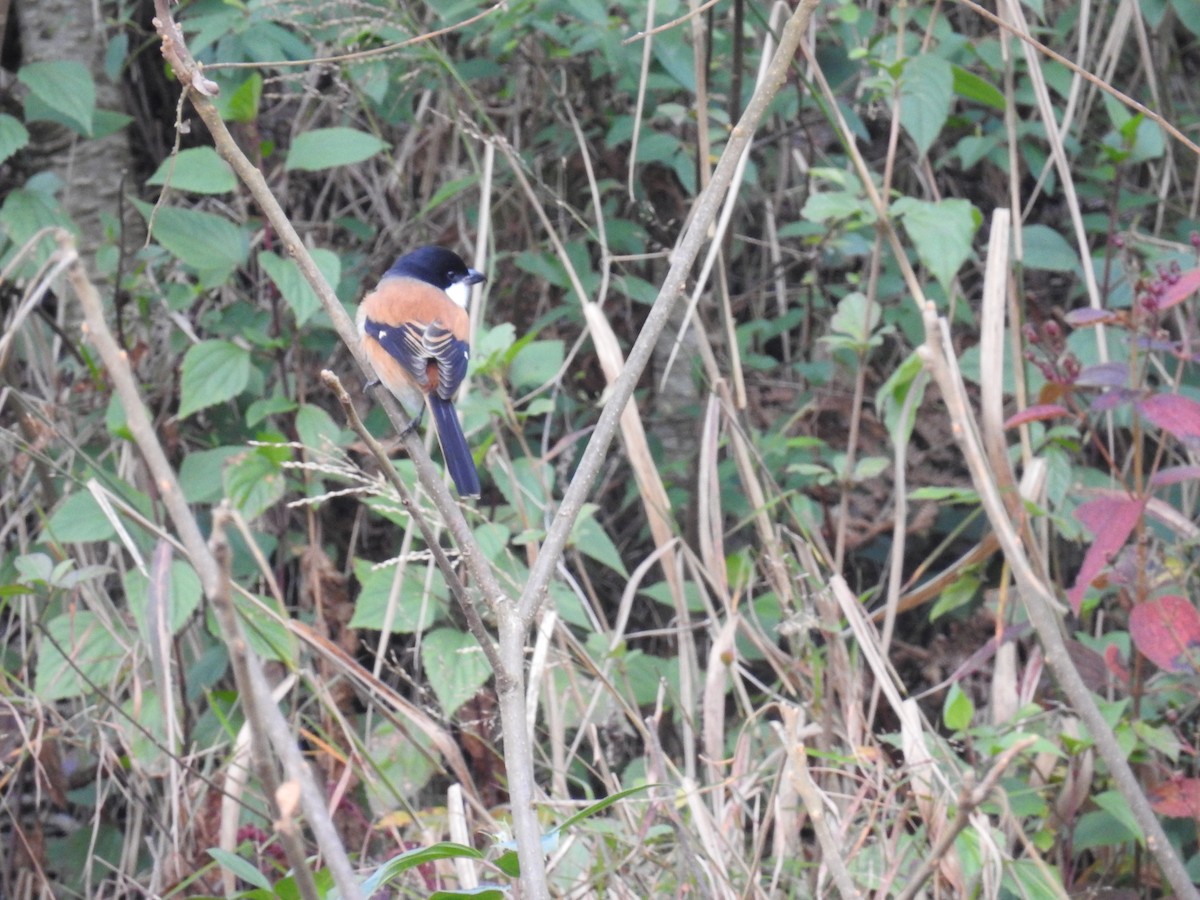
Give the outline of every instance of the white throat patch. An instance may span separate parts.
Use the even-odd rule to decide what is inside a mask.
[[[466,310],[469,300],[471,286],[462,282],[457,282],[446,289],[445,292],[455,304]]]

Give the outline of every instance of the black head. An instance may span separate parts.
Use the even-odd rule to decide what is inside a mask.
[[[471,285],[484,281],[486,276],[469,266],[455,253],[439,246],[423,246],[398,258],[383,277],[409,277],[431,284],[445,291],[455,285]]]

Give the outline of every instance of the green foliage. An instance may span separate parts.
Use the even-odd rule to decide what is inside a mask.
[[[25,103],[25,121],[50,121],[65,125],[85,136],[92,136],[95,113],[96,95],[94,80],[88,69],[78,60],[32,62],[22,67],[17,77],[30,91]]]
[[[995,599],[1005,573],[990,559],[952,563],[983,538],[977,501],[917,349],[924,330],[879,219],[886,217],[951,323],[970,380],[1004,379],[1012,453],[1046,463],[1045,492],[1022,507],[1058,588],[1088,629],[1079,642],[1121,745],[1156,782],[1155,809],[1185,825],[1200,806],[1184,719],[1197,703],[1193,444],[1200,433],[1200,380],[1194,362],[1195,223],[1186,200],[1190,157],[1151,118],[1102,93],[1070,108],[1066,174],[1051,166],[1048,124],[1033,116],[1032,64],[1040,65],[1059,115],[1079,89],[1066,67],[1003,50],[990,25],[930,4],[882,9],[823,3],[813,57],[833,86],[841,126],[815,82],[795,82],[777,96],[753,144],[728,240],[691,328],[705,331],[671,378],[645,377],[636,397],[679,538],[666,554],[649,535],[647,503],[617,446],[576,522],[546,604],[555,614],[535,656],[539,781],[584,809],[546,834],[559,890],[598,893],[625,877],[656,893],[816,893],[816,850],[800,852],[786,826],[736,799],[770,795],[793,760],[778,731],[780,713],[801,706],[820,725],[818,781],[836,805],[848,780],[863,785],[865,804],[838,806],[858,843],[847,865],[859,886],[886,894],[928,855],[933,830],[900,824],[922,821],[900,738],[841,692],[866,678],[841,614],[822,608],[825,567],[839,551],[854,591],[874,597],[889,580],[897,450],[904,450],[911,527],[900,574],[906,590],[947,572],[930,604],[898,622],[892,660],[912,695],[948,679],[922,703],[935,764],[950,777],[987,770],[1019,738],[1036,737],[979,813],[992,827],[963,831],[936,892],[976,894],[1015,827],[1045,859],[1001,853],[1001,894],[1094,888],[1094,858],[1121,884],[1148,883],[1128,807],[1047,688],[1007,722],[993,723],[994,696],[943,656],[945,645],[988,660],[995,616],[1022,641],[1021,703],[1042,681],[1018,604]],[[185,103],[186,135],[173,133],[174,85],[162,81],[158,42],[118,3],[100,69],[74,59],[23,62],[0,122],[0,254],[6,317],[30,299],[31,313],[0,337],[4,525],[0,559],[1,679],[15,710],[62,731],[72,764],[106,774],[114,745],[132,796],[159,799],[171,764],[199,810],[214,802],[186,754],[227,761],[243,715],[196,571],[182,556],[155,568],[148,561],[174,528],[133,447],[125,412],[81,331],[69,289],[40,282],[59,226],[87,239],[85,256],[187,499],[206,527],[218,502],[239,513],[233,564],[235,600],[251,645],[296,682],[283,701],[318,766],[338,780],[343,816],[375,826],[361,846],[367,889],[463,897],[435,862],[458,857],[488,866],[484,897],[510,887],[516,856],[503,840],[485,852],[428,839],[443,828],[447,744],[467,748],[491,809],[505,802],[492,673],[414,526],[414,512],[386,488],[318,376],[333,369],[376,434],[385,432],[316,293]],[[326,281],[350,310],[401,249],[433,241],[465,250],[486,233],[489,282],[475,315],[469,391],[459,407],[485,486],[467,521],[506,591],[522,589],[607,390],[569,270],[629,350],[662,283],[677,236],[752,89],[769,9],[740,3],[643,35],[687,13],[687,5],[580,0],[517,1],[483,12],[477,3],[343,7],[198,0],[179,11],[186,40],[222,91],[213,101],[290,215]],[[1020,193],[1021,257],[1013,294],[1034,327],[1000,372],[981,372],[970,326],[982,276],[984,221]],[[124,190],[135,224],[114,204],[88,223],[66,167],[50,169],[41,141],[47,125],[67,131],[79,161],[108,133],[139,141]],[[1117,60],[1112,82],[1159,109],[1146,84],[1179,84],[1178,60],[1200,23],[1188,0],[1143,0],[1137,7],[1162,54]],[[296,883],[243,848],[210,852],[249,897],[295,897]],[[679,841],[711,850],[689,834],[707,804],[739,819],[719,864],[678,867]],[[680,796],[632,826],[612,808],[652,765]],[[108,826],[82,834],[149,884],[152,860]],[[1078,20],[1025,2],[1041,41],[1074,55]],[[154,108],[98,109],[97,86],[120,79],[153,89]],[[152,683],[148,647],[166,638],[174,684]],[[417,729],[375,692],[374,678],[429,718]],[[1192,134],[1199,114],[1168,88],[1172,122]],[[270,826],[253,783],[240,822]],[[91,821],[112,792],[70,797]],[[874,408],[852,409],[848,385],[860,375]],[[78,893],[97,888],[63,866],[54,871]],[[1063,179],[1081,201],[1082,249]],[[342,61],[290,68],[271,63],[345,55]],[[939,815],[958,801],[951,791],[930,801]],[[90,716],[110,745],[75,727]],[[395,471],[414,484],[412,463],[400,456]],[[885,198],[877,211],[863,177]]]
[[[359,163],[371,158],[389,146],[386,142],[368,133],[345,127],[334,127],[305,132],[295,138],[287,155],[285,166],[286,170],[316,171]]]

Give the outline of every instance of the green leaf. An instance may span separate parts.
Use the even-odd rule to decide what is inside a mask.
[[[273,893],[269,879],[259,868],[236,854],[223,849],[214,847],[207,850],[208,854],[224,869],[233,874],[239,879],[262,890]]]
[[[211,147],[203,146],[183,150],[163,161],[147,183],[151,185],[168,185],[174,189],[203,194],[218,194],[230,192],[236,187],[237,181],[232,169]]]
[[[587,818],[595,815],[612,806],[621,800],[633,795],[647,791],[657,786],[657,784],[645,784],[620,791],[594,803],[574,814],[558,826],[555,830],[561,832]]]
[[[95,86],[91,74],[84,64],[76,60],[31,62],[20,69],[18,79],[29,88],[31,96],[41,103],[44,108],[31,111],[27,102],[26,109],[26,121],[40,119],[61,122],[84,136],[91,136],[95,111]]]
[[[451,717],[466,702],[472,698],[491,676],[491,667],[471,633],[441,627],[426,635],[422,649],[422,657],[425,673],[446,717]]]
[[[29,134],[24,125],[15,117],[5,114],[0,114],[0,163],[4,162],[28,144]]]
[[[226,280],[233,271],[247,261],[249,254],[249,242],[243,230],[225,218],[206,212],[174,207],[159,207],[156,212],[150,204],[135,200],[133,204],[149,224],[153,217],[152,236],[156,241],[199,275],[202,287],[212,287]]]
[[[935,621],[942,616],[970,602],[977,596],[980,583],[979,579],[972,570],[967,570],[957,578],[941,592],[929,614],[930,622]]]
[[[263,76],[258,72],[253,72],[245,81],[229,94],[227,113],[227,118],[233,121],[245,123],[253,122],[257,118],[261,103],[261,98],[263,86]]]
[[[61,543],[69,543],[111,540],[116,534],[115,526],[102,509],[90,491],[82,490],[69,495],[59,506],[46,524],[46,532],[54,540]]]
[[[327,411],[320,407],[310,404],[302,404],[296,414],[295,419],[296,430],[301,443],[313,451],[325,452],[348,443],[353,436],[348,434],[339,428]]]
[[[20,245],[31,239],[41,229],[51,227],[61,227],[78,234],[78,229],[65,213],[54,194],[61,186],[61,181],[48,173],[28,179],[24,188],[9,190],[0,207],[0,229],[13,244]],[[47,236],[43,241],[48,249],[53,243]],[[42,189],[43,184],[50,189]]]
[[[227,401],[240,394],[249,384],[251,369],[251,360],[249,351],[228,341],[220,340],[207,340],[191,346],[185,355],[182,366],[181,397],[178,418],[183,419],[202,409]]]
[[[811,193],[801,211],[802,217],[812,222],[821,223],[840,220],[860,220],[867,224],[873,222],[875,217],[874,209],[866,198],[850,191],[836,190]]]
[[[565,352],[563,342],[559,340],[545,340],[543,341],[532,341],[521,348],[512,361],[509,374],[511,385],[518,391],[524,391],[540,387],[550,382],[557,376],[565,358]]]
[[[417,215],[420,219],[444,203],[456,197],[463,192],[478,183],[480,177],[476,174],[471,174],[466,176],[449,180],[440,187],[427,202]]]
[[[285,624],[286,616],[273,599],[259,595],[248,597],[239,592],[234,593],[234,603],[237,614],[242,622],[248,643],[256,653],[270,660],[296,660],[298,650],[294,636]],[[210,634],[218,637],[220,633],[210,607],[207,611],[206,624]],[[276,616],[264,611],[264,607],[275,611]]]
[[[961,732],[969,727],[974,713],[974,705],[970,699],[957,682],[953,682],[950,687],[945,699],[943,711],[943,720],[947,728],[954,732]]]
[[[177,559],[171,561],[170,568],[168,605],[170,634],[175,635],[184,627],[199,606],[202,596],[202,588],[199,577],[192,566],[183,560]],[[153,638],[147,631],[148,616],[146,609],[149,598],[150,580],[140,569],[132,568],[125,573],[123,584],[125,595],[133,621],[137,622],[147,640]]]
[[[853,291],[839,301],[829,326],[831,334],[820,339],[834,347],[846,347],[858,353],[863,353],[880,343],[881,339],[877,333],[882,317],[882,308],[859,291]]]
[[[444,583],[439,576],[435,578],[432,597],[424,597],[424,583],[425,567],[409,563],[397,592],[395,607],[389,626],[392,633],[409,634],[428,629],[444,610],[446,597]],[[367,561],[355,558],[353,569],[361,588],[349,627],[382,630],[387,622],[387,612],[396,575],[396,563],[376,567]]]
[[[270,251],[262,251],[258,257],[258,263],[268,275],[292,310],[298,325],[304,325],[322,306],[316,293],[302,274],[294,259],[281,257]],[[336,286],[341,278],[341,262],[337,254],[325,249],[313,249],[310,254],[329,286]]]
[[[1097,805],[1108,812],[1124,826],[1142,844],[1141,830],[1125,798],[1117,790],[1108,790],[1097,794],[1092,798]]]
[[[1000,111],[1005,110],[1005,101],[1003,93],[993,85],[977,75],[955,64],[952,68],[953,74],[953,92],[964,99],[981,103]]]
[[[129,648],[138,642],[117,621],[107,624],[90,610],[77,610],[52,618],[45,626],[46,633],[41,642],[35,678],[35,691],[41,701],[48,702],[91,694],[94,690],[107,691],[121,667],[129,658]]]
[[[440,772],[439,753],[430,736],[421,730],[398,726],[393,722],[381,720],[373,724],[366,738],[366,751],[373,764],[373,777],[367,780],[364,786],[368,802],[377,816],[389,816],[412,801],[434,776]]]
[[[934,276],[948,295],[950,291],[950,283],[970,254],[975,233],[982,221],[981,213],[968,201],[959,199],[944,200],[937,202],[922,201],[909,197],[903,197],[893,203],[892,212],[901,218],[921,262]]]
[[[572,544],[583,554],[627,577],[628,572],[615,545],[593,516],[598,508],[595,504],[585,504],[572,530]]]
[[[1200,37],[1200,4],[1192,0],[1172,0],[1172,4],[1180,22],[1195,36]]]
[[[901,78],[900,91],[901,104],[900,113],[901,124],[916,144],[919,156],[923,157],[942,129],[950,113],[954,87],[954,74],[951,65],[944,59],[928,54],[910,58],[905,64]]]
[[[285,165],[287,171],[300,170],[315,171],[362,162],[389,147],[388,143],[371,134],[346,127],[335,127],[306,132],[296,137],[289,151]]]
[[[286,487],[284,471],[272,448],[258,447],[226,466],[223,472],[223,484],[226,495],[247,520],[254,520],[282,499]]]
[[[1026,269],[1063,272],[1075,272],[1080,271],[1079,257],[1073,245],[1057,231],[1045,224],[1034,224],[1025,227],[1023,234],[1024,259],[1023,263]]]
[[[425,847],[418,847],[407,851],[386,861],[362,884],[361,891],[364,896],[372,896],[385,886],[391,880],[409,869],[419,865],[445,859],[483,859],[484,855],[479,851],[471,847],[451,842],[441,842]]]
[[[206,450],[193,451],[187,454],[180,465],[179,474],[180,483],[185,500],[190,503],[213,503],[224,497],[224,488],[222,472],[228,460],[244,452],[245,448],[240,446],[223,446]]]
[[[894,444],[898,446],[906,446],[912,434],[928,380],[924,363],[921,357],[914,351],[896,368],[877,392],[875,398],[876,409],[881,417]]]

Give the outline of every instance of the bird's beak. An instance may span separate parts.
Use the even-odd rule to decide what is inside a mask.
[[[467,285],[473,285],[486,281],[486,276],[479,271],[473,268],[468,268],[466,276],[461,279],[459,283]]]

